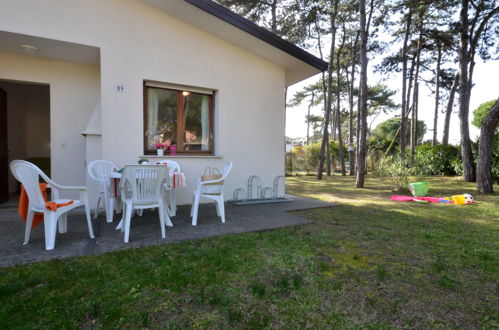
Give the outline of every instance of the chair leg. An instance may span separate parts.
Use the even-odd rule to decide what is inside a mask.
[[[168,205],[163,201],[163,208],[165,216],[165,225],[169,227],[173,227],[173,224],[170,217],[170,211]]]
[[[171,210],[170,203],[168,201],[169,197],[166,192],[167,191],[163,191],[162,197],[161,197],[165,210],[166,214],[169,216],[171,216]]]
[[[195,196],[195,192],[192,197],[191,208],[190,212],[190,216],[192,219],[194,208]]]
[[[117,213],[121,214],[122,212],[123,206],[122,208],[122,203],[120,199],[115,198],[116,206],[116,213],[119,214]]]
[[[88,229],[90,238],[92,239],[95,238],[93,230],[89,205],[88,198],[86,194],[87,193],[84,193],[81,199],[84,204]]]
[[[97,219],[99,212],[99,208],[102,197],[102,195],[99,195],[96,206],[94,213],[94,219]]]
[[[44,214],[44,218],[45,240],[46,250],[50,250],[54,249],[56,233],[57,225],[57,217],[56,212],[45,210]]]
[[[110,222],[108,221],[109,217],[109,195],[106,193],[104,193],[103,196],[103,201],[105,212],[106,222]]]
[[[220,210],[220,216],[223,224],[224,222],[225,224],[225,214],[224,203],[224,199],[223,195],[220,195],[217,199],[216,201],[218,206],[219,212]]]
[[[121,230],[123,233],[123,226],[125,221],[126,215],[126,203],[122,200],[120,200],[119,203],[121,210],[121,218],[116,228],[116,230]]]
[[[65,213],[60,216],[58,223],[59,233],[66,233],[67,231],[67,214]]]
[[[200,197],[199,193],[196,193],[194,197],[194,200],[191,211],[192,213],[192,226],[196,226],[197,225],[197,221],[199,204]]]
[[[175,190],[171,190],[170,193],[170,207],[171,213],[170,211],[171,216],[176,216],[177,207],[176,200],[176,194]]]
[[[218,201],[218,199],[215,200],[216,212],[218,217],[221,217],[221,213],[220,208]]]
[[[133,209],[131,204],[128,204],[124,207],[126,207],[126,211],[125,222],[122,227],[122,231],[124,226],[124,242],[127,243],[129,242],[130,227],[132,212],[133,214]]]
[[[114,222],[113,221],[114,210],[114,206],[115,198],[114,197],[108,197],[108,207],[106,215],[106,219],[108,223]]]
[[[166,237],[165,228],[165,217],[167,217],[167,215],[164,204],[162,203],[160,203],[158,210],[159,213],[160,223],[162,238],[164,238]]]
[[[124,205],[122,211],[122,217],[119,222],[115,230],[120,230],[122,232],[124,231],[123,227],[124,221],[125,223],[126,213],[126,205]]]
[[[32,226],[33,220],[35,213],[33,210],[29,209],[28,210],[25,232],[25,238],[23,244],[23,245],[27,245],[29,241],[30,234]]]

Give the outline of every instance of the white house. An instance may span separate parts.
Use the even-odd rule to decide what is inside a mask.
[[[6,165],[12,159],[36,159],[49,161],[52,179],[63,184],[94,187],[87,179],[86,164],[94,159],[108,159],[119,165],[134,164],[141,158],[156,160],[174,158],[181,166],[187,177],[188,187],[178,191],[179,204],[188,204],[196,182],[206,166],[221,168],[228,161],[234,161],[233,171],[226,182],[226,196],[230,198],[235,188],[244,186],[249,175],[257,174],[270,185],[275,175],[284,175],[285,88],[326,69],[327,63],[213,2],[206,0],[0,0],[0,87],[6,96],[5,104],[0,106],[0,117],[8,126],[0,132],[1,143],[7,141],[8,159],[3,154],[0,160],[0,184],[11,191],[17,189],[15,181],[8,173]],[[152,148],[156,142],[176,142],[178,155],[161,157],[154,156]]]

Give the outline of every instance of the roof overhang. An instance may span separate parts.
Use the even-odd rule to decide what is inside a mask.
[[[320,59],[291,43],[222,6],[210,0],[185,0],[181,1],[159,0],[140,0],[163,11],[202,30],[217,36],[237,46],[283,67],[286,73],[286,87],[291,85],[314,75],[327,69],[328,63]]]

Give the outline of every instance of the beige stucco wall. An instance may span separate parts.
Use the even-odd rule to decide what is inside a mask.
[[[143,80],[152,80],[208,88],[217,90],[217,99],[215,119],[215,146],[218,157],[198,158],[176,157],[186,174],[189,186],[179,192],[179,203],[188,203],[196,181],[206,165],[221,167],[229,160],[234,160],[233,172],[227,181],[226,196],[230,197],[235,187],[245,187],[248,176],[254,174],[260,175],[265,185],[271,185],[274,176],[284,174],[284,95],[285,73],[283,68],[140,2],[129,0],[96,0],[78,1],[56,0],[0,0],[0,30],[9,31],[93,46],[100,48],[100,89],[102,109],[102,156],[115,162],[120,166],[136,162],[143,152]],[[54,172],[63,177],[69,177],[67,171],[83,171],[80,166],[65,170],[62,162],[53,165]],[[52,127],[54,134],[58,133],[64,121],[59,117]],[[125,93],[113,92],[116,84],[125,85]],[[93,103],[84,112],[93,109],[95,98],[89,98]],[[51,102],[57,102],[56,97],[51,91]],[[76,109],[68,107],[67,112],[76,113]],[[93,90],[94,86],[87,85],[86,90]],[[86,82],[96,84],[95,79]]]

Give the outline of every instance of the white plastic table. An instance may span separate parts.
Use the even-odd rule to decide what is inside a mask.
[[[171,186],[165,183],[164,188],[164,192],[168,191],[172,194],[173,200],[176,200],[176,189],[182,187],[186,187],[185,175],[181,172],[177,173],[170,173],[170,178]],[[119,187],[118,189],[119,182],[123,174],[119,172],[112,172],[109,177],[112,179],[114,197],[118,198],[119,194]],[[170,216],[175,216],[176,212],[176,207],[170,203],[166,203],[166,207],[167,211]],[[122,218],[116,229],[120,230],[123,222],[123,218]],[[176,176],[180,176],[183,180],[177,180]],[[166,225],[173,226],[171,222]],[[180,181],[179,184],[175,182]]]

